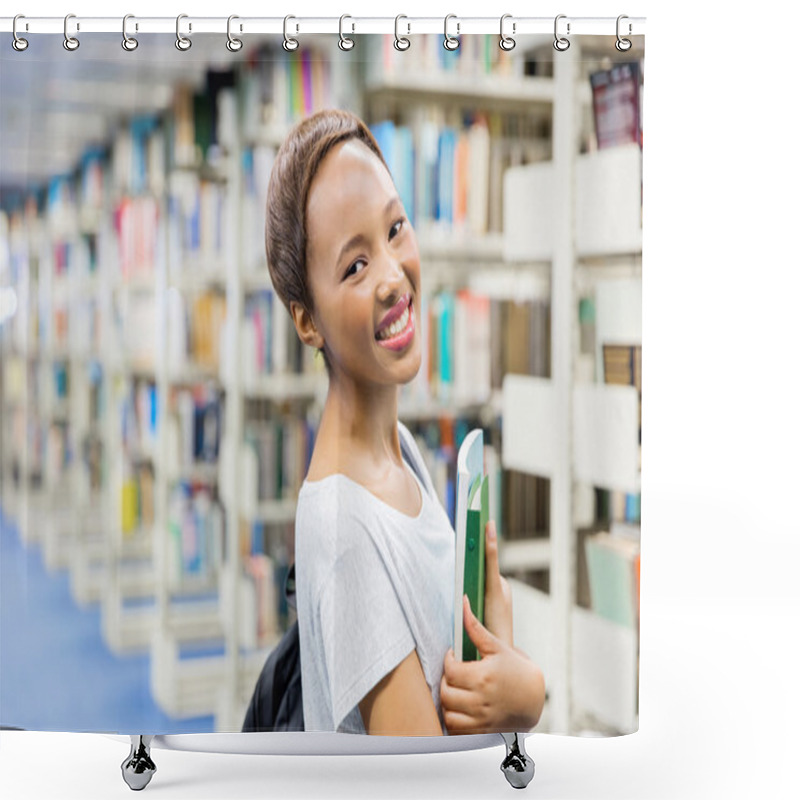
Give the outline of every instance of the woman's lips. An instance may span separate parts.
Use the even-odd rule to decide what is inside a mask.
[[[376,336],[402,316],[411,301],[410,293],[406,293],[401,298],[389,312],[383,318],[376,331]]]
[[[410,344],[414,337],[415,331],[415,321],[413,304],[409,301],[408,306],[408,320],[404,328],[394,336],[384,339],[376,339],[377,343],[384,348],[396,351],[400,351],[406,348]]]

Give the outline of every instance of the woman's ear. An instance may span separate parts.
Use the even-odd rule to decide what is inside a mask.
[[[324,345],[324,339],[318,331],[310,314],[305,307],[296,301],[290,302],[290,311],[297,332],[299,337],[303,343],[311,347],[321,349]]]

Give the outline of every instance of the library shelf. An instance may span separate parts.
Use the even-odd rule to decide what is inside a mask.
[[[505,573],[519,571],[530,571],[547,569],[551,562],[551,551],[550,540],[545,534],[529,534],[514,540],[500,540],[498,546],[498,554],[500,570]]]
[[[252,293],[266,290],[272,288],[272,282],[265,263],[262,269],[252,269],[241,274],[241,281],[242,291],[246,293]]]
[[[150,271],[144,271],[140,272],[135,272],[128,276],[123,277],[110,283],[110,288],[112,292],[122,294],[131,293],[154,293],[156,289],[156,282],[155,275]]]
[[[573,604],[570,608],[568,672],[574,707],[570,715],[573,726],[577,727],[577,720],[587,716],[611,732],[618,734],[632,733],[638,729],[638,635],[634,629],[608,620],[582,607]],[[514,642],[540,665],[545,675],[554,673],[559,652],[553,645],[555,640],[554,621],[557,617],[553,607],[557,601],[553,596],[513,578],[508,578],[515,615]],[[524,625],[517,625],[517,612],[526,621]]]
[[[365,87],[366,97],[379,96],[381,100],[396,98],[404,102],[422,99],[427,100],[448,101],[472,107],[479,106],[490,109],[531,111],[533,107],[549,112],[554,100],[554,85],[552,79],[544,77],[531,77],[508,79],[499,79],[492,75],[464,75],[452,72],[432,73],[405,72],[401,74],[386,72],[367,82]]]
[[[216,483],[219,477],[219,464],[216,462],[195,462],[191,464],[180,466],[177,465],[167,469],[167,480],[170,481],[206,484]]]
[[[153,548],[153,530],[152,526],[140,526],[137,530],[131,531],[125,534],[121,534],[119,541],[116,546],[118,549],[118,554],[121,559],[129,559],[133,560],[147,558],[152,556]]]
[[[503,262],[503,234],[496,232],[479,235],[465,234],[460,231],[428,229],[423,229],[417,232],[417,239],[421,257],[441,261],[455,261],[461,263],[482,262],[499,263]]]
[[[427,398],[423,399],[401,396],[398,406],[398,415],[401,419],[410,421],[415,420],[438,419],[442,417],[451,417],[474,416],[479,413],[483,418],[497,420],[501,414],[502,400],[502,393],[498,390],[494,390],[487,396],[470,398],[456,395],[450,399],[441,399]]]
[[[212,290],[224,290],[228,277],[225,266],[214,264],[209,265],[200,262],[183,265],[180,271],[170,276],[168,283],[170,288],[175,288],[184,292],[200,292]]]
[[[294,521],[297,503],[296,499],[276,499],[260,501],[256,504],[248,509],[248,506],[243,503],[243,515],[251,522],[256,522],[276,524],[290,523]]]
[[[224,389],[217,365],[189,361],[185,361],[177,365],[168,367],[167,378],[167,384],[174,386],[191,386],[203,383],[217,384]]]
[[[539,551],[549,575],[549,593],[511,578],[515,615],[520,611],[527,624],[515,632],[515,641],[550,674],[547,718],[555,730],[575,731],[587,716],[595,720],[598,728],[630,733],[638,727],[638,629],[616,624],[577,604],[576,583],[577,530],[583,511],[579,499],[586,488],[638,494],[641,488],[637,388],[596,383],[602,343],[641,346],[641,317],[630,311],[640,307],[641,260],[641,148],[635,144],[582,153],[563,143],[577,141],[585,118],[586,87],[578,88],[582,66],[580,49],[570,57],[553,61],[557,98],[553,114],[553,159],[513,168],[505,174],[505,257],[512,261],[551,261],[552,347],[557,370],[548,378],[505,375],[502,462],[514,470],[550,478],[550,527],[547,551]],[[591,315],[594,345],[585,344],[578,300],[588,297],[604,307]],[[567,453],[558,444],[565,439],[573,443]],[[529,414],[532,407],[541,409],[537,419]],[[557,213],[563,224],[552,225]],[[527,211],[519,203],[524,198],[528,201]]]
[[[224,678],[225,654],[181,657],[180,643],[170,632],[157,627],[151,648],[151,661],[150,684],[154,698],[161,708],[172,717],[180,719],[214,714],[218,689]]]
[[[244,396],[250,398],[268,399],[277,402],[292,399],[305,399],[310,400],[324,398],[327,391],[328,380],[326,375],[322,372],[309,374],[299,373],[288,373],[249,375],[244,378],[241,389]]]
[[[177,642],[202,642],[221,639],[224,634],[223,624],[220,615],[219,599],[192,599],[188,601],[171,602],[166,614],[164,631]]]

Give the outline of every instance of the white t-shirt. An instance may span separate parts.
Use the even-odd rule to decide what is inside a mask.
[[[337,473],[314,482],[304,481],[299,493],[295,529],[295,562],[305,730],[366,733],[358,704],[376,684],[416,648],[444,732],[439,692],[446,650],[452,646],[455,534],[446,512],[437,497],[419,449],[407,428],[398,422],[399,435],[424,480],[420,484],[423,505],[416,518],[400,512],[345,475]]]

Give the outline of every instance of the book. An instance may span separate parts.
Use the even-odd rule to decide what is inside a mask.
[[[485,529],[488,521],[489,501],[489,476],[483,476],[480,480],[475,482],[471,491],[472,496],[467,513],[467,530],[465,552],[464,583],[464,592],[468,597],[473,613],[482,623],[484,618],[485,582]],[[463,636],[462,657],[466,661],[480,660],[480,655],[466,632]]]
[[[457,461],[455,524],[456,540],[453,649],[456,660],[477,660],[478,654],[463,626],[463,595],[467,594],[473,614],[483,623],[485,572],[485,527],[489,517],[489,482],[484,474],[484,456],[483,433],[482,429],[473,429],[465,437],[459,449]]]
[[[618,624],[633,628],[638,626],[640,543],[631,537],[616,533],[600,532],[586,538],[585,547],[592,610],[599,615]]]
[[[590,75],[595,128],[598,150],[630,143],[642,144],[642,135],[640,115],[639,66],[637,62],[627,62],[614,65],[611,69],[599,71]]]

